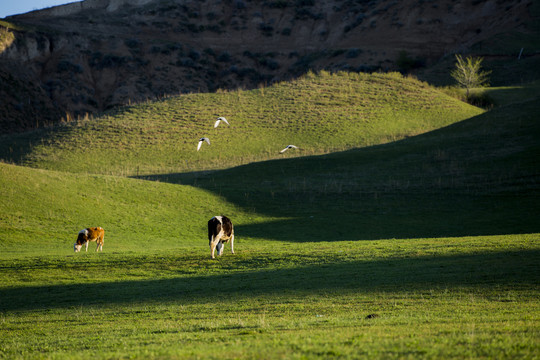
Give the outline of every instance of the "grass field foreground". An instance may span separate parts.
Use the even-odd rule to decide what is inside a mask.
[[[534,358],[538,353],[538,258],[540,251],[538,235],[505,236],[319,243],[315,246],[261,242],[241,245],[236,256],[227,254],[216,262],[207,258],[206,250],[142,252],[109,252],[2,260],[3,284],[1,290],[0,354],[7,358],[218,358],[451,358]]]

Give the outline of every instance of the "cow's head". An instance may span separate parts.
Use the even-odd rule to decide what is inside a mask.
[[[74,252],[80,252],[81,248],[82,248],[82,244],[80,244],[74,243]]]

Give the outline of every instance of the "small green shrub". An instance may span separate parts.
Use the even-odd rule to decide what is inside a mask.
[[[455,69],[451,72],[451,76],[455,79],[458,84],[466,89],[467,99],[470,94],[470,89],[483,86],[488,85],[490,71],[485,71],[481,70],[483,58],[469,56],[464,59],[457,53],[456,60]]]

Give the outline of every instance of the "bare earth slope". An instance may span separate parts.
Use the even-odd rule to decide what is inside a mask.
[[[295,77],[311,69],[366,71],[398,69],[406,70],[433,65],[446,55],[466,51],[476,44],[488,41],[503,33],[531,33],[532,0],[497,1],[468,1],[457,4],[453,1],[384,0],[368,1],[315,1],[311,0],[277,1],[88,0],[11,17],[0,23],[0,95],[3,100],[0,110],[0,133],[24,130],[59,121],[63,117],[93,113],[121,105],[171,94],[212,91],[221,88],[253,87]]]

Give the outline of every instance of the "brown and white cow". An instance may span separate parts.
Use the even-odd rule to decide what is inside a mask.
[[[216,247],[219,256],[223,254],[224,244],[230,240],[232,254],[234,254],[234,232],[233,225],[230,219],[225,216],[216,216],[208,221],[208,232],[209,244],[211,251],[211,256],[213,260],[215,258],[214,254]]]
[[[79,252],[84,244],[86,247],[86,251],[88,251],[88,246],[90,241],[96,241],[97,245],[96,251],[102,251],[102,247],[104,242],[104,229],[100,227],[92,227],[81,230],[79,233],[77,240],[74,244],[74,251]]]

